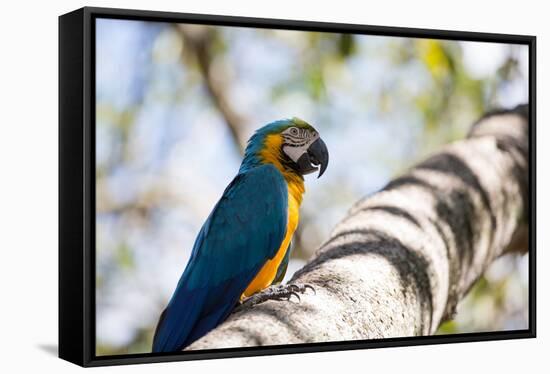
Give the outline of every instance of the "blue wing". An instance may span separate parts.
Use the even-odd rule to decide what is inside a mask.
[[[263,165],[237,175],[226,189],[198,234],[190,259],[170,301],[160,318],[153,341],[153,352],[168,352],[180,350],[208,332],[224,320],[234,307],[240,296],[267,260],[274,257],[286,233],[288,192],[286,182],[278,170],[273,165]]]

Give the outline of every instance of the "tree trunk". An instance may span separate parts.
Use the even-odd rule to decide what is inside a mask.
[[[490,113],[474,124],[467,139],[450,144],[390,183],[382,190],[356,203],[309,262],[293,276],[291,283],[312,285],[316,292],[308,291],[301,296],[301,301],[270,301],[235,312],[222,324],[186,349],[204,349],[397,337],[434,334],[441,322],[453,316],[458,302],[495,259],[507,252],[527,249],[528,183],[528,114],[526,105],[513,110]]]

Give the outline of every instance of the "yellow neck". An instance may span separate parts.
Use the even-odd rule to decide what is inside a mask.
[[[260,157],[264,163],[271,163],[281,172],[287,183],[289,194],[289,198],[292,198],[299,207],[302,201],[302,196],[305,191],[304,181],[302,176],[298,174],[293,170],[286,168],[281,161],[280,155],[282,144],[282,136],[278,134],[267,135],[265,140],[264,147],[260,153]]]
[[[287,231],[274,258],[267,261],[259,272],[243,293],[240,299],[243,299],[270,286],[275,279],[279,267],[289,247],[291,239],[298,225],[299,217],[299,210],[302,200],[302,196],[305,190],[303,177],[292,170],[287,170],[282,163],[280,159],[280,149],[282,141],[280,135],[269,135],[266,140],[266,144],[260,155],[264,163],[271,163],[281,172],[287,182],[288,192]]]

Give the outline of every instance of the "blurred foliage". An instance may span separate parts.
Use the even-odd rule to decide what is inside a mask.
[[[469,332],[486,332],[500,330],[527,329],[528,311],[528,284],[521,281],[521,277],[528,275],[523,273],[527,264],[527,256],[519,258],[504,257],[497,260],[472,288],[465,299],[459,304],[458,313],[454,320],[443,322],[436,334],[445,334]]]
[[[300,228],[293,240],[293,250],[287,278],[306,261],[356,200],[383,187],[390,178],[447,142],[463,138],[473,121],[489,108],[514,105],[527,100],[526,48],[506,45],[359,35],[222,27],[186,26],[186,32],[204,45],[210,57],[208,71],[177,26],[160,23],[112,20],[97,20],[96,192],[97,228],[97,354],[148,353],[157,319],[173,290],[186,263],[197,232],[224,189],[239,168],[240,156],[235,147],[236,135],[248,138],[255,128],[279,118],[297,116],[309,121],[321,132],[331,152],[331,164],[325,176],[313,184],[306,180],[307,192],[302,206]],[[525,328],[527,321],[527,258],[506,257],[496,262],[460,305],[457,318],[442,325],[438,333],[450,333]],[[206,73],[243,123],[231,133],[228,118],[206,85]]]

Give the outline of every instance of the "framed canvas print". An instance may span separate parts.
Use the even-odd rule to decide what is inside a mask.
[[[535,37],[528,36],[96,8],[83,8],[59,17],[59,357],[80,365],[91,366],[535,337]]]

